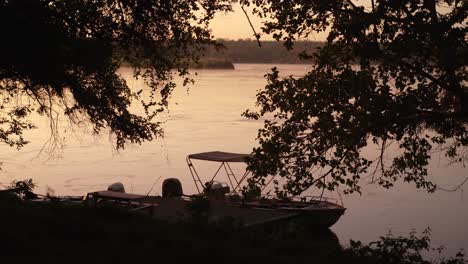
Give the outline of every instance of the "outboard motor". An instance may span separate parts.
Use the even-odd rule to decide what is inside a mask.
[[[123,184],[121,182],[117,182],[115,183],[114,183],[108,186],[107,191],[118,192],[125,193],[125,189]]]
[[[182,185],[180,181],[176,178],[168,178],[163,181],[162,188],[162,196],[165,197],[181,197],[183,194]]]

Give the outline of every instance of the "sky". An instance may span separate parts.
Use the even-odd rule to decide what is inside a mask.
[[[245,15],[239,5],[234,5],[234,11],[227,14],[221,13],[217,14],[212,22],[211,27],[213,31],[215,38],[232,39],[236,40],[249,38],[254,39],[254,34],[251,28]],[[254,27],[257,32],[261,32],[261,21],[257,16],[249,15],[251,20]],[[309,40],[319,41],[323,41],[326,39],[327,33],[322,32],[322,33],[313,35],[309,37]],[[352,2],[357,5],[362,5],[367,8],[371,8],[370,1],[372,0],[353,0]],[[261,40],[272,40],[271,36],[262,36]],[[250,9],[246,9],[248,13]]]

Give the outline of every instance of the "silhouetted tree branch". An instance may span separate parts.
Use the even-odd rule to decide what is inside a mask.
[[[398,180],[414,183],[417,187],[433,191],[438,187],[427,179],[427,168],[433,147],[445,148],[445,155],[452,161],[465,162],[468,143],[468,98],[466,54],[468,50],[466,25],[468,4],[464,1],[439,0],[399,1],[372,1],[372,12],[365,11],[364,7],[348,1],[292,1],[267,0],[255,2],[257,15],[271,19],[264,22],[264,32],[271,34],[278,40],[283,40],[288,48],[292,47],[296,40],[315,32],[329,31],[326,45],[309,56],[315,63],[310,71],[303,77],[281,77],[275,68],[267,77],[268,84],[257,96],[258,112],[246,111],[244,115],[251,118],[266,117],[264,128],[258,132],[259,147],[254,149],[248,168],[254,172],[253,182],[272,174],[278,174],[286,181],[279,192],[295,195],[312,186],[330,189],[343,185],[347,187],[346,192],[360,191],[360,178],[371,173],[373,180],[386,187],[391,187]],[[389,151],[384,142],[394,142],[397,151],[385,166],[383,155]],[[364,156],[362,151],[373,144],[381,148],[377,158]],[[334,167],[326,185],[319,180]],[[439,10],[440,4],[444,4],[444,11]],[[324,170],[311,172],[318,167]]]
[[[65,1],[47,0],[0,0],[0,33],[2,37],[0,49],[0,102],[2,106],[0,114],[3,126],[0,130],[0,141],[19,147],[27,143],[22,137],[24,130],[34,127],[26,120],[30,113],[37,112],[52,119],[51,112],[60,111],[74,121],[86,121],[92,123],[95,134],[107,129],[116,136],[116,148],[123,148],[127,142],[138,143],[161,136],[163,131],[156,119],[158,114],[167,108],[170,95],[175,86],[172,79],[173,71],[187,79],[185,83],[189,83],[187,67],[190,61],[197,61],[204,46],[214,43],[208,24],[216,12],[231,10],[231,0],[202,1],[198,0],[154,1],[131,0],[127,1],[110,0],[98,1],[76,0]],[[137,91],[132,90],[116,71],[124,64],[133,67],[135,77],[143,78],[150,89]],[[141,104],[143,112],[130,111],[130,105]],[[34,101],[25,104],[28,97]]]

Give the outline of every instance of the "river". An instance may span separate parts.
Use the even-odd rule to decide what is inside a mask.
[[[25,134],[30,143],[18,151],[1,144],[0,160],[3,164],[0,174],[0,183],[4,186],[13,180],[32,178],[38,183],[37,193],[53,192],[57,195],[83,195],[87,192],[105,189],[110,183],[121,181],[129,192],[160,194],[162,179],[170,177],[180,178],[185,193],[192,194],[196,190],[185,161],[187,154],[216,150],[232,152],[247,153],[256,145],[255,137],[263,122],[248,120],[240,116],[244,110],[254,107],[256,91],[264,86],[266,82],[263,76],[274,65],[258,64],[235,64],[236,70],[199,70],[193,86],[188,91],[182,87],[177,88],[171,100],[170,110],[159,118],[165,130],[165,137],[142,145],[130,145],[124,150],[116,151],[111,138],[108,134],[92,135],[90,126],[85,124],[71,126],[63,116],[59,118],[59,146],[47,144],[50,134],[48,119],[40,118],[33,120],[39,128]],[[364,180],[362,193],[343,197],[344,204],[348,209],[343,217],[332,228],[344,245],[351,239],[367,241],[374,240],[390,231],[395,235],[406,235],[413,230],[421,233],[426,227],[431,227],[434,246],[447,245],[447,254],[451,254],[461,248],[468,249],[468,203],[462,189],[456,192],[439,191],[433,194],[429,194],[408,184],[398,184],[390,191]],[[442,156],[434,156],[429,171],[430,177],[440,186],[449,188],[464,180],[468,170],[460,165],[449,166]],[[307,69],[307,65],[277,65],[284,75],[303,75]],[[197,169],[205,179],[214,173],[216,166],[207,162],[196,162]],[[131,69],[124,68],[119,72],[127,79],[130,86],[139,87],[143,85],[143,81],[133,79]],[[235,165],[235,171],[241,173],[243,166]],[[377,151],[376,147],[367,151]]]

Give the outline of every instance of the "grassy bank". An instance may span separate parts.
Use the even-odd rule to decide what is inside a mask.
[[[216,224],[208,224],[201,218],[191,217],[187,222],[171,223],[155,220],[144,214],[130,214],[121,208],[109,206],[89,207],[84,204],[65,204],[61,202],[33,203],[15,197],[0,195],[0,206],[2,210],[0,220],[1,231],[0,242],[1,260],[5,263],[22,263],[29,262],[52,263],[170,263],[186,261],[194,262],[241,263],[400,263],[431,263],[458,264],[465,263],[462,256],[449,261],[425,262],[420,253],[430,247],[429,240],[412,236],[408,238],[385,238],[371,245],[363,245],[358,242],[354,243],[348,248],[342,248],[336,236],[330,231],[315,232],[302,226],[266,226],[254,229],[243,229],[230,218]]]
[[[341,249],[336,238],[329,233],[325,233],[323,242],[313,238],[307,239],[304,234],[274,234],[275,230],[246,230],[240,232],[235,225],[227,222],[216,226],[209,226],[202,224],[180,223],[174,224],[154,220],[144,215],[132,215],[111,207],[90,208],[78,205],[72,206],[65,206],[58,204],[37,205],[18,203],[14,204],[1,202],[2,216],[0,222],[2,229],[2,257],[10,260],[35,261],[50,263],[96,263],[127,262],[136,263],[153,259],[155,261],[175,261],[185,259],[218,260],[222,263],[268,262],[285,263],[293,261],[321,260],[317,263],[336,263],[327,259]]]

